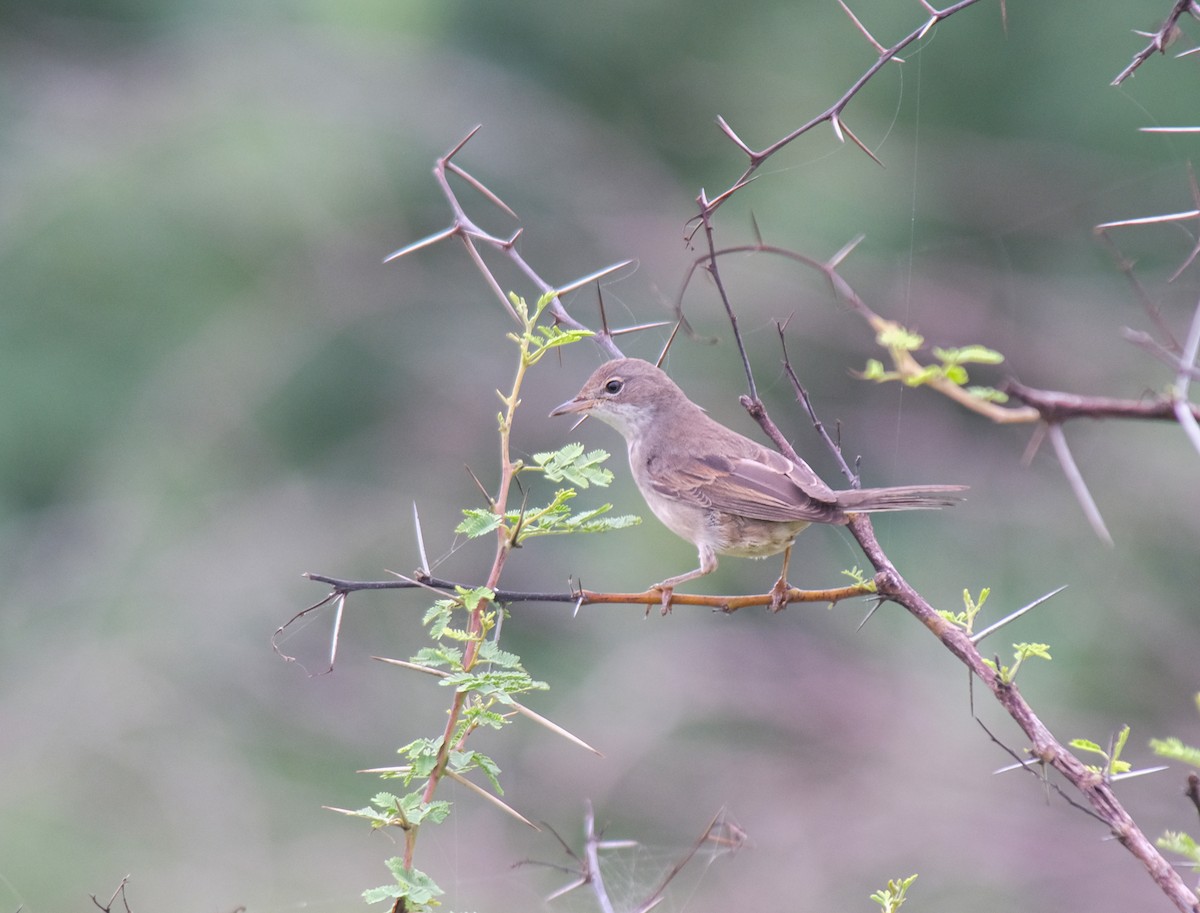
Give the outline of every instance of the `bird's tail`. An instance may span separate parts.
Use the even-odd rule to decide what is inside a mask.
[[[959,493],[967,490],[967,486],[953,485],[927,485],[878,488],[837,491],[837,504],[842,510],[850,512],[867,512],[924,509],[934,509],[952,506],[964,498]]]

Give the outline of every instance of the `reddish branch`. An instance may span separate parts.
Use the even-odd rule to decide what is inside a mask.
[[[580,588],[567,591],[535,592],[494,589],[495,602],[502,604],[549,602],[579,606],[588,605],[632,605],[659,606],[662,600],[662,591],[653,589],[638,593],[603,593]],[[307,572],[305,578],[329,585],[333,591],[318,606],[326,605],[333,597],[344,596],[357,591],[372,590],[425,588],[452,593],[459,587],[470,588],[470,584],[437,578],[417,571],[413,578],[381,581],[355,581]],[[767,593],[736,596],[689,594],[673,594],[673,606],[705,606],[721,612],[732,613],[746,607],[772,605],[773,594]],[[848,599],[875,595],[875,588],[871,582],[841,587],[816,590],[789,589],[787,603],[818,603],[833,604]]]

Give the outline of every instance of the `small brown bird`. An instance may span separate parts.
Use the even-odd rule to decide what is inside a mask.
[[[760,558],[789,551],[796,536],[813,522],[846,525],[850,513],[939,508],[954,504],[966,486],[936,485],[834,491],[805,462],[794,461],[714,421],[659,368],[641,359],[625,358],[608,361],[592,374],[575,398],[556,407],[550,414],[581,413],[592,415],[618,430],[626,438],[633,478],[651,511],[672,531],[698,548],[699,568],[666,579],[651,588],[662,591],[663,611],[668,611],[675,586],[710,573],[718,567],[717,554]],[[782,574],[772,591],[775,610],[786,604],[787,553]]]

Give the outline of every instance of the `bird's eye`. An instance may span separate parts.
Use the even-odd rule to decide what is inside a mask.
[[[623,386],[623,382],[619,379],[614,378],[608,381],[605,386],[606,393],[615,394],[619,393]]]

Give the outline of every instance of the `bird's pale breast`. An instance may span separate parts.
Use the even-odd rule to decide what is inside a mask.
[[[806,521],[768,521],[749,518],[691,504],[665,496],[650,486],[638,484],[642,494],[655,516],[675,534],[699,547],[706,546],[719,554],[743,557],[766,557],[780,553],[790,545],[796,536],[810,524]]]
[[[765,521],[711,511],[710,523],[719,536],[712,544],[717,553],[743,557],[766,557],[780,553],[790,546],[797,535],[810,525],[807,521]]]

